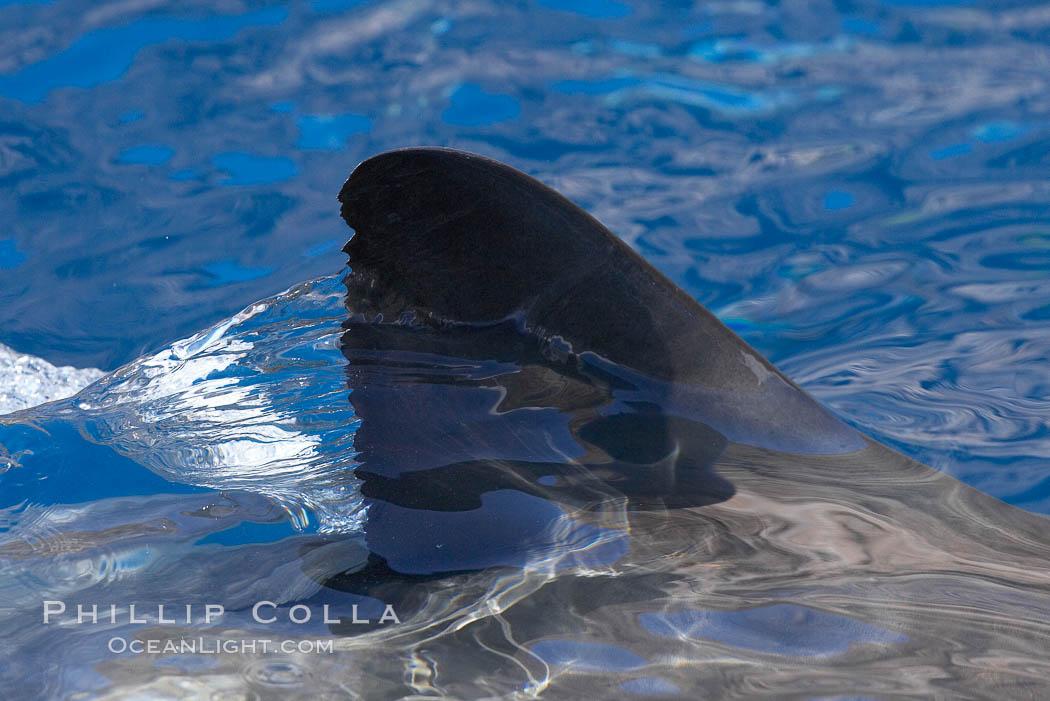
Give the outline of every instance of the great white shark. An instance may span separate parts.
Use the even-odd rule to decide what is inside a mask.
[[[226,339],[232,321],[141,364],[119,370],[74,400],[0,421],[24,449],[9,456],[5,483],[42,495],[19,507],[0,550],[8,576],[0,587],[0,624],[7,640],[33,640],[65,661],[74,647],[90,679],[49,668],[38,683],[39,656],[5,651],[14,664],[0,679],[25,699],[88,689],[98,698],[171,695],[388,699],[413,698],[1046,698],[1050,641],[1050,523],[876,443],[840,420],[588,214],[561,195],[521,172],[481,156],[443,148],[411,148],[380,154],[357,166],[340,192],[350,266],[338,304],[338,375],[301,416],[279,415],[278,425],[311,426],[326,411],[352,435],[341,484],[322,484],[361,498],[359,527],[348,533],[293,533],[270,541],[222,546],[214,535],[241,523],[280,524],[285,517],[244,478],[223,493],[167,488],[151,473],[140,497],[106,497],[108,483],[133,479],[143,464],[167,479],[215,488],[196,464],[230,456],[197,451],[179,471],[181,407],[165,395],[146,411],[121,403],[197,359],[186,393],[192,425],[219,406],[246,426],[252,444],[282,443],[271,427],[257,428],[257,389],[216,358],[234,355],[256,332]],[[80,602],[222,603],[229,613],[220,626],[150,619],[147,626],[43,627],[38,622],[41,599],[60,599],[70,611]],[[275,634],[336,644],[326,655],[221,653],[195,662],[172,662],[161,654],[108,654],[100,647],[111,634],[175,640],[202,634],[221,641]],[[60,513],[61,487],[93,460],[111,471],[91,484],[92,503]],[[64,451],[82,439],[81,458],[48,454],[49,437],[60,437]],[[252,608],[263,600],[279,628],[260,626]],[[157,439],[157,424],[174,425],[174,451]],[[289,620],[294,605],[315,612],[308,626]],[[383,604],[397,610],[397,624],[378,624]],[[288,294],[290,309],[311,293],[309,284]],[[306,353],[301,364],[304,383],[318,360]],[[326,604],[343,615],[322,622],[318,613]],[[312,445],[303,434],[287,464]],[[222,421],[220,412],[207,415],[209,432]],[[307,321],[274,316],[293,328]],[[277,353],[277,368],[297,361]]]
[[[362,491],[371,501],[368,537],[376,554],[400,559],[406,572],[470,569],[473,556],[493,557],[493,542],[476,543],[483,555],[461,542],[463,559],[410,563],[414,549],[461,531],[455,516],[444,534],[441,515],[469,512],[481,522],[506,527],[514,498],[527,510],[544,501],[595,509],[613,503],[630,511],[705,506],[729,500],[739,489],[729,467],[744,462],[753,474],[783,473],[791,479],[815,465],[836,465],[836,478],[853,485],[882,474],[901,483],[935,484],[937,501],[958,500],[1008,515],[1035,541],[1047,536],[1046,521],[1006,505],[880,445],[834,416],[708,311],[583,210],[553,190],[513,168],[481,156],[444,148],[412,148],[380,154],[358,165],[339,193],[343,218],[355,232],[344,250],[349,256],[347,333],[343,337],[352,403],[362,423],[355,437]],[[409,542],[394,533],[419,513],[427,535]],[[486,519],[485,494],[505,495]],[[520,540],[502,544],[508,551],[522,546]],[[386,509],[396,509],[397,518],[385,519]]]
[[[617,573],[607,577],[551,577],[546,587],[505,613],[510,630],[525,629],[541,639],[586,626],[590,604],[652,611],[654,590],[660,611],[687,608],[699,592],[742,590],[733,607],[773,601],[802,605],[810,597],[849,615],[911,634],[897,642],[909,664],[920,665],[931,649],[962,648],[967,635],[993,646],[982,627],[962,613],[1020,586],[1040,599],[985,615],[1038,649],[1049,649],[1047,606],[1050,523],[910,459],[863,435],[836,417],[591,216],[552,189],[508,166],[477,155],[441,148],[411,148],[377,155],[358,166],[341,190],[342,216],[350,227],[346,334],[342,337],[352,404],[362,423],[355,437],[362,491],[369,505],[365,534],[370,564],[329,581],[329,586],[396,599],[416,585],[420,606],[433,603],[435,578],[493,568],[546,565],[553,570]],[[703,640],[706,617],[694,612],[670,628],[679,640]],[[688,696],[706,688],[703,680],[686,674],[669,685]],[[1016,693],[1036,693],[1043,683],[1023,675],[1009,682]],[[1006,585],[981,604],[975,581]],[[810,693],[802,684],[778,688],[777,698]],[[991,672],[973,666],[958,674],[971,682]],[[952,609],[955,593],[968,588],[962,609]],[[907,605],[884,591],[905,588]],[[789,620],[779,634],[792,638]]]

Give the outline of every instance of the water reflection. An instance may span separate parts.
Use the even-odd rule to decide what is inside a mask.
[[[434,331],[393,324],[347,324],[341,275],[291,291],[111,377],[73,399],[7,418],[1,440],[21,462],[2,476],[11,504],[4,512],[2,622],[10,661],[4,679],[33,699],[93,688],[102,699],[144,693],[357,695],[361,699],[441,693],[460,698],[521,693],[570,698],[600,690],[610,696],[698,689],[726,698],[805,693],[815,696],[923,694],[984,689],[1020,696],[1044,684],[1041,642],[1050,632],[1050,577],[1045,522],[870,442],[853,454],[799,455],[723,440],[676,445],[680,435],[718,436],[694,423],[683,425],[653,406],[607,411],[629,386],[602,369],[541,355],[512,327]],[[223,603],[222,625],[148,622],[57,628],[37,625],[41,596],[76,603]],[[111,654],[105,644],[113,638],[212,641],[278,636],[301,641],[336,640],[331,655],[217,653],[209,657]],[[177,481],[201,485],[169,496],[123,497],[141,467],[107,445]],[[40,489],[49,481],[98,483],[92,502],[66,506]],[[358,462],[357,487],[337,500],[323,489],[325,473]],[[288,611],[292,606],[329,607],[340,623],[291,624]],[[288,450],[313,450],[315,471],[279,469]],[[680,494],[654,475],[676,467],[696,478]],[[261,626],[251,615],[255,600],[273,601],[276,623]],[[168,430],[195,437],[192,451],[164,449]],[[326,524],[327,534],[295,531],[287,508],[303,522]],[[244,463],[237,448],[251,430],[249,441],[267,449]],[[350,416],[347,384],[354,418],[341,433],[325,428],[328,417]],[[401,624],[377,625],[387,603],[396,606]],[[147,494],[162,494],[161,484],[139,478]],[[69,449],[93,459],[62,463]],[[92,427],[90,444],[69,427]],[[434,411],[434,404],[452,402],[458,413]],[[332,387],[320,398],[300,388]],[[222,415],[248,411],[246,418],[225,422]],[[303,419],[289,431],[288,412]],[[192,369],[212,357],[206,373]]]
[[[616,437],[684,433],[664,411],[624,407],[570,425],[621,389],[595,368],[569,373],[548,361],[463,356],[463,345],[421,358],[392,338],[369,362],[344,322],[339,279],[328,279],[324,323],[301,295],[225,325],[234,310],[284,285],[334,270],[344,229],[332,216],[332,187],[361,156],[406,143],[451,143],[513,162],[569,193],[847,421],[913,457],[1032,510],[1047,512],[1050,493],[1046,438],[1048,348],[1046,73],[1050,17],[1041,3],[847,2],[833,8],[799,3],[721,2],[674,6],[638,2],[442,3],[333,0],[221,15],[166,3],[0,2],[1,167],[7,230],[0,239],[2,341],[60,364],[113,368],[150,351],[87,410],[67,401],[1,425],[4,686],[22,699],[90,689],[100,698],[132,695],[273,698],[529,695],[578,698],[706,691],[721,697],[1046,696],[1046,527],[874,445],[851,459],[789,456],[729,439],[710,415],[692,418],[700,444],[691,501],[717,485],[709,503],[668,504],[667,482],[635,480],[627,464],[657,473],[671,445],[657,440],[628,457]],[[69,595],[108,600],[217,597],[241,630],[209,631],[214,640],[252,632],[249,598],[359,605],[373,616],[382,598],[405,603],[405,625],[384,631],[339,626],[340,653],[319,658],[213,655],[205,664],[107,654],[108,629],[40,629],[36,597]],[[359,483],[346,477],[360,459],[335,430],[355,421],[348,403],[347,362],[362,368],[354,381],[384,381],[411,401],[462,401],[472,437],[550,436],[550,442],[471,462],[448,436],[465,427],[380,414],[360,438],[378,466]],[[469,518],[490,540],[459,543],[452,556],[408,546],[365,518],[364,503],[414,524],[419,543],[442,545]],[[383,422],[426,441],[443,462],[384,452]],[[806,611],[801,642],[836,655],[801,657],[774,652],[797,611]],[[179,638],[202,630],[153,622],[118,632]],[[191,348],[169,342],[219,321],[222,329]],[[648,615],[697,635],[658,636],[644,627]],[[628,659],[641,658],[641,668],[597,669],[581,663]],[[515,381],[521,374],[556,397],[523,395]],[[363,413],[382,401],[379,390],[358,394]],[[516,401],[493,416],[504,392]]]

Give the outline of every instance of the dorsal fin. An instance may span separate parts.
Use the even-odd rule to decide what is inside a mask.
[[[448,149],[418,148],[387,152],[363,162],[353,173],[340,193],[344,220],[359,233],[346,247],[355,274],[362,274],[362,283],[396,291],[379,310],[389,319],[406,308],[420,308],[444,319],[467,322],[494,322],[520,312],[529,328],[565,339],[577,352],[590,351],[654,377],[679,381],[691,376],[709,387],[755,380],[750,369],[739,379],[741,363],[721,361],[748,347],[714,317],[582,209],[533,178],[487,158]]]
[[[531,177],[491,159],[446,148],[410,148],[383,153],[360,163],[341,190],[342,216],[356,233],[344,249],[350,256],[348,287],[355,309],[394,320],[407,311],[423,318],[470,323],[493,323],[517,316],[531,334],[568,345],[576,355],[590,354],[653,379],[685,389],[685,405],[700,405],[697,415],[735,441],[731,425],[743,425],[743,442],[799,452],[844,452],[864,447],[860,436],[821,407],[715,317],[578,206]],[[768,428],[774,439],[748,439]],[[814,440],[792,438],[806,433],[817,435]]]

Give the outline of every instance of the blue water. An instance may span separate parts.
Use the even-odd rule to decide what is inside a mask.
[[[422,0],[207,4],[5,0],[0,9],[0,342],[56,364],[113,369],[209,326],[292,284],[340,271],[347,232],[334,195],[357,162],[384,149],[421,144],[453,146],[503,160],[557,188],[592,213],[841,418],[877,440],[1023,509],[1050,515],[1050,115],[1050,8],[1047,3],[918,1],[651,3],[622,0],[536,0],[453,5]],[[151,472],[137,476],[131,460],[115,464],[127,482],[83,485],[83,492],[50,495],[56,504],[114,495],[182,494]],[[711,614],[693,619],[654,619],[656,628],[746,639],[764,619]],[[554,665],[568,660],[633,669],[632,652],[549,640],[534,652]],[[291,531],[263,519],[201,536],[211,545],[267,543]],[[621,688],[639,694],[678,693],[672,682],[644,677]],[[804,645],[820,654],[848,643],[801,631]],[[869,626],[851,639],[895,640],[894,635]],[[35,461],[48,456],[40,436],[26,434]],[[52,439],[92,449],[78,437]]]
[[[60,0],[0,5],[0,216],[0,342],[60,364],[110,369],[204,327],[287,285],[339,269],[347,230],[336,215],[335,193],[354,164],[377,151],[412,144],[451,145],[502,159],[564,190],[840,415],[876,438],[1026,509],[1050,512],[1048,400],[1050,230],[1047,221],[1050,128],[1045,74],[1039,67],[1050,30],[1039,3],[855,2],[832,7],[760,2],[693,6],[606,1],[497,4],[452,10],[432,3],[307,2],[207,9],[174,3],[136,7]]]

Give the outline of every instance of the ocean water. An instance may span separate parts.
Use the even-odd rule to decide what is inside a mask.
[[[818,698],[1045,697],[1050,602],[1039,516],[1001,515],[983,493],[1036,515],[1050,514],[1050,89],[1050,6],[1042,3],[904,1],[646,3],[611,0],[446,3],[424,0],[182,3],[0,1],[0,411],[21,411],[0,421],[0,609],[4,659],[0,685],[21,698],[227,698],[586,697],[597,687],[610,696]],[[448,145],[491,156],[533,175],[584,207],[848,424],[899,452],[979,490],[932,507],[925,485],[950,485],[896,464],[894,492],[875,468],[842,487],[821,482],[835,468],[813,460],[782,477],[750,474],[748,454],[733,454],[726,467],[739,496],[707,511],[547,513],[541,531],[557,548],[496,556],[507,569],[459,574],[451,591],[438,582],[381,592],[404,606],[402,624],[334,636],[326,625],[288,623],[291,605],[361,607],[376,620],[385,601],[340,582],[367,559],[352,406],[342,345],[347,230],[334,197],[356,163],[389,147]],[[273,635],[339,643],[331,655],[139,655],[109,651],[113,636],[205,634],[216,641],[260,632],[249,609],[263,598],[282,612]],[[152,607],[148,624],[42,626],[43,600]],[[155,608],[223,603],[223,626],[164,624]]]

